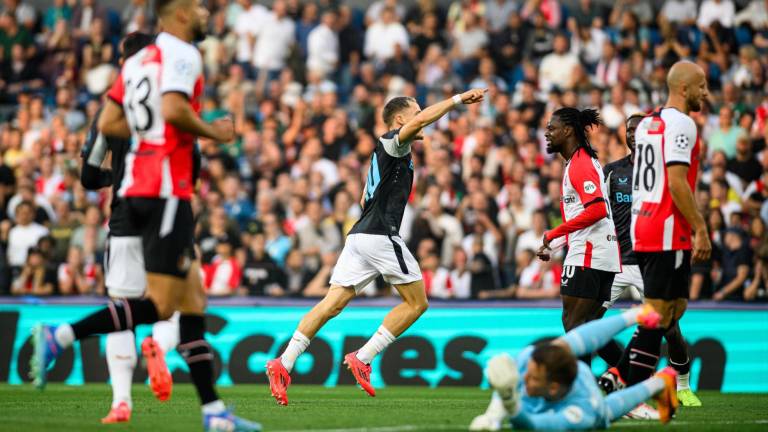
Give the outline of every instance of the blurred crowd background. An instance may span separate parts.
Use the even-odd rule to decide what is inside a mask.
[[[210,0],[209,36],[201,43],[206,79],[202,116],[209,121],[228,114],[235,119],[237,139],[229,144],[199,140],[204,159],[198,196],[195,200],[197,241],[203,261],[205,286],[211,296],[323,296],[346,234],[359,215],[364,176],[375,141],[386,130],[380,116],[384,103],[394,95],[411,95],[425,106],[472,87],[488,87],[487,102],[457,110],[427,129],[425,140],[414,144],[415,184],[400,233],[421,264],[427,291],[431,298],[555,298],[559,296],[560,261],[541,262],[533,256],[545,231],[561,223],[559,200],[563,160],[544,151],[543,129],[552,111],[561,106],[597,107],[606,124],[589,135],[603,165],[626,155],[624,119],[635,112],[648,112],[665,103],[665,73],[676,60],[691,59],[707,73],[711,97],[701,113],[692,113],[704,143],[696,200],[709,225],[715,251],[710,262],[694,267],[691,299],[765,300],[768,286],[768,149],[768,1],[715,0],[619,1],[496,0],[416,1],[382,0],[352,3],[330,0]],[[20,0],[3,0],[0,16],[0,295],[105,295],[103,267],[111,190],[85,191],[79,181],[80,152],[91,121],[118,70],[119,39],[129,31],[156,32],[156,20],[148,0],[130,0],[115,8],[96,0],[53,0],[45,6]],[[394,295],[381,279],[364,291],[369,296]]]

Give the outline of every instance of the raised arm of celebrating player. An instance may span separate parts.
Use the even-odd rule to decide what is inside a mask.
[[[400,129],[398,137],[400,143],[405,143],[417,138],[421,130],[425,127],[433,123],[452,110],[457,106],[461,104],[474,104],[482,101],[488,89],[473,89],[459,95],[455,95],[451,99],[447,99],[430,106],[420,112]]]

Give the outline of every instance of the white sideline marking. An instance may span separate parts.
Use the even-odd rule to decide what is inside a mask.
[[[702,424],[711,425],[737,425],[760,424],[768,424],[768,419],[762,419],[758,420],[732,421],[705,421],[707,423],[683,421],[672,421],[667,425],[674,426],[681,426],[704,425]],[[648,424],[653,422],[637,423],[618,422],[611,425],[611,427],[620,428],[648,427]]]
[[[468,425],[464,426],[456,425],[400,425],[396,426],[351,428],[323,429],[312,430],[315,432],[403,432],[429,430],[456,431],[465,431],[468,429]],[[294,430],[285,430],[273,431],[276,432],[305,432],[307,429],[298,429]]]
[[[404,432],[428,430],[455,431],[463,431],[468,429],[468,426],[452,425],[401,425],[397,426],[350,428],[322,429],[314,430],[316,432]],[[768,424],[768,419],[762,419],[758,420],[738,421],[707,421],[706,425],[736,425],[759,424]],[[611,425],[612,427],[621,428],[647,427],[649,422],[641,423],[634,423],[620,422]],[[690,426],[702,424],[698,422],[678,421],[673,420],[669,425],[676,426]],[[273,432],[305,432],[307,429],[295,429],[293,430],[281,430]]]

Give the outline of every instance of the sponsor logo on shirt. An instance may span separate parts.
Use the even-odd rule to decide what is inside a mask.
[[[583,184],[583,188],[586,194],[592,194],[597,190],[597,186],[591,181],[585,181]]]
[[[567,407],[564,411],[564,415],[568,422],[572,424],[577,424],[581,422],[583,418],[583,411],[580,407],[573,405]]]
[[[576,200],[575,196],[570,195],[566,195],[568,196],[561,197],[561,202],[565,203],[566,204],[571,204],[575,202]]]
[[[632,202],[632,198],[631,194],[627,194],[619,192],[615,192],[615,199],[616,203],[630,203]]]

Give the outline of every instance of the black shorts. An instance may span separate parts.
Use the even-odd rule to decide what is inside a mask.
[[[689,298],[689,285],[691,273],[691,250],[684,251],[642,252],[636,252],[637,257],[644,285],[644,296],[651,299],[672,300]]]
[[[131,228],[137,230],[141,236],[146,273],[155,273],[185,278],[194,259],[194,221],[192,209],[189,201],[172,198],[168,199],[154,198],[127,198],[127,203]]]
[[[560,293],[567,296],[591,299],[602,302],[610,300],[611,288],[616,273],[577,266],[572,266],[568,265],[562,268]]]

